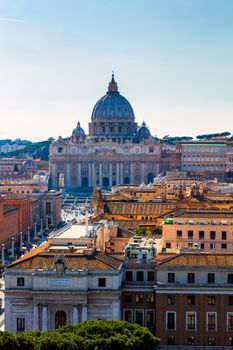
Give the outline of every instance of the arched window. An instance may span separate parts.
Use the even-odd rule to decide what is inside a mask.
[[[58,328],[66,326],[67,322],[67,319],[66,312],[62,310],[58,310],[57,312],[56,310],[55,317],[55,328]]]

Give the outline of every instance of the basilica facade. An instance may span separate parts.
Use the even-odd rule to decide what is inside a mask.
[[[69,140],[64,140],[60,137],[50,145],[50,185],[52,189],[64,188],[67,192],[73,192],[92,191],[95,186],[99,186],[103,189],[108,189],[117,184],[134,184],[149,183],[153,182],[153,178],[160,172],[160,163],[162,150],[160,142],[150,134],[151,133],[144,122],[140,128],[135,120],[134,111],[128,100],[119,93],[117,84],[112,74],[112,78],[109,84],[107,93],[97,101],[93,109],[87,135],[78,122]]]

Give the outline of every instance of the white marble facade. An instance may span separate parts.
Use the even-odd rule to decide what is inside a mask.
[[[30,270],[15,267],[6,270],[5,285],[6,285],[5,296],[5,329],[13,332],[17,332],[17,322],[22,319],[25,324],[25,330],[48,330],[56,328],[56,313],[62,311],[65,318],[65,324],[79,324],[81,321],[98,319],[115,320],[120,320],[120,290],[122,282],[122,266],[118,269],[100,270],[89,270],[85,268],[79,271],[70,271],[66,272],[62,275],[58,275],[56,271],[46,270]],[[99,278],[105,278],[106,284],[103,288],[98,285]],[[18,286],[18,278],[24,278],[24,286]]]

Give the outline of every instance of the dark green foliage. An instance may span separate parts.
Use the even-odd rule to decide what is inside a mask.
[[[168,135],[167,135],[163,137],[162,140],[163,141],[169,144],[171,144],[175,145],[177,141],[191,141],[193,138],[189,136],[178,136],[172,137]]]
[[[200,140],[205,140],[212,139],[218,137],[227,137],[231,135],[231,133],[229,132],[224,132],[220,133],[206,134],[196,136],[197,139]]]
[[[95,321],[86,321],[78,325],[71,325],[52,331],[43,332],[37,331],[29,331],[13,334],[6,331],[0,333],[0,349],[3,350],[155,350],[159,343],[158,338],[154,337],[148,329],[135,324],[128,323],[124,321],[108,321],[99,320]]]

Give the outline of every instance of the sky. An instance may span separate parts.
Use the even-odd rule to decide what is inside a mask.
[[[233,133],[233,0],[48,0],[0,0],[0,139],[11,138],[18,138],[36,141],[58,136],[69,137],[78,120],[87,132],[93,106],[99,98],[105,94],[113,70],[121,94],[129,100],[133,108],[137,123],[146,122],[152,134],[161,137],[165,135],[176,136],[195,136],[200,134],[229,131]]]

